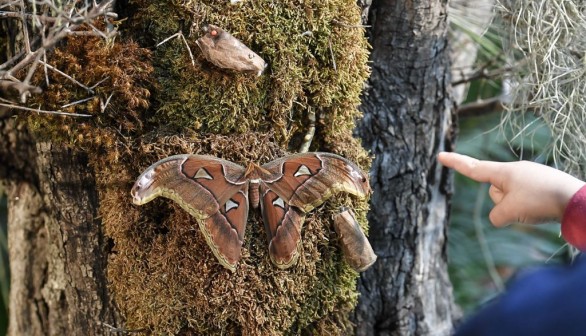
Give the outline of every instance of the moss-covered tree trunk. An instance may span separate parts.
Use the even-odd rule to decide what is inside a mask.
[[[359,286],[361,294],[355,314],[358,335],[448,335],[452,329],[452,322],[456,314],[447,268],[446,240],[449,193],[448,176],[438,166],[436,158],[438,151],[451,149],[453,145],[453,105],[449,92],[450,71],[447,39],[446,0],[397,1],[381,0],[374,1],[370,9],[372,56],[372,73],[362,103],[363,119],[359,128],[365,147],[375,155],[371,171],[371,182],[374,191],[368,216],[373,248],[380,258],[376,265],[360,277]]]
[[[241,259],[234,273],[220,266],[210,250],[194,219],[171,200],[159,199],[140,207],[132,205],[128,192],[139,173],[155,161],[172,154],[187,153],[210,154],[242,164],[251,162],[263,163],[298,150],[316,126],[310,150],[339,153],[367,169],[371,159],[352,135],[362,86],[368,75],[366,39],[359,24],[361,12],[354,0],[257,2],[247,0],[232,6],[229,1],[118,1],[116,10],[124,20],[112,22],[122,34],[110,40],[80,35],[66,39],[50,56],[50,64],[94,90],[90,92],[58,73],[40,71],[32,78],[45,92],[29,100],[30,106],[93,115],[88,120],[3,111],[0,132],[0,178],[8,183],[12,272],[11,334],[88,335],[137,330],[159,334],[244,335],[353,334],[349,317],[359,298],[355,286],[358,275],[343,261],[330,218],[342,206],[351,206],[366,229],[367,201],[340,194],[307,215],[303,229],[299,263],[288,270],[278,270],[270,261],[260,213],[250,212]],[[446,199],[440,188],[441,176],[433,164],[433,154],[446,146],[450,101],[446,92],[445,25],[444,4],[421,0],[416,7],[401,8],[398,4],[379,3],[372,12],[384,26],[375,22],[373,38],[375,75],[371,81],[370,99],[364,106],[373,135],[383,129],[393,137],[365,138],[380,162],[391,163],[387,169],[377,165],[373,175],[376,188],[371,236],[381,263],[361,281],[362,293],[357,320],[358,333],[435,333],[434,327],[446,331],[451,325],[451,297],[442,257]],[[205,60],[195,43],[203,23],[213,23],[231,32],[270,64],[262,77],[218,68]],[[384,21],[385,6],[392,11],[388,15],[406,26]],[[181,31],[189,48],[180,37],[156,44]],[[401,113],[384,115],[373,112],[394,109]],[[397,91],[376,91],[384,84]],[[403,64],[398,75],[389,71]],[[65,108],[68,103],[92,98]],[[399,153],[385,161],[388,152]]]

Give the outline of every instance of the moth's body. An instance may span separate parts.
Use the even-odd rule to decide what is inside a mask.
[[[269,254],[274,263],[281,268],[287,268],[294,264],[298,257],[298,246],[305,214],[322,203],[334,193],[344,191],[364,198],[370,191],[367,177],[359,168],[349,161],[339,156],[327,153],[305,153],[293,155],[270,162],[262,166],[251,163],[245,168],[231,162],[210,156],[196,155],[177,155],[162,160],[154,164],[141,174],[131,191],[134,203],[138,205],[146,203],[158,196],[162,196],[173,199],[183,208],[198,219],[198,223],[210,247],[222,265],[233,271],[240,257],[240,251],[243,241],[249,206],[256,209],[260,206],[269,242]]]

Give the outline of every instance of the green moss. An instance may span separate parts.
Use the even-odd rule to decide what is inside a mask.
[[[291,117],[296,104],[309,105],[323,118],[333,113],[328,110],[341,105],[346,111],[346,120],[351,122],[359,115],[356,109],[364,79],[368,76],[366,44],[362,29],[339,26],[333,22],[355,23],[359,21],[358,10],[351,1],[318,1],[302,4],[295,1],[282,2],[277,7],[274,3],[245,1],[235,6],[226,1],[214,4],[198,2],[150,5],[138,13],[139,17],[148,18],[151,43],[162,41],[179,31],[177,19],[183,20],[183,31],[195,56],[196,65],[192,65],[187,48],[180,39],[174,39],[158,47],[155,53],[159,62],[156,67],[162,90],[156,97],[158,108],[152,122],[173,125],[180,129],[188,128],[223,134],[234,132],[244,133],[250,130],[275,130],[281,141],[286,142],[292,137],[295,130]],[[252,75],[217,68],[203,59],[195,42],[201,34],[200,29],[205,22],[213,23],[222,27],[241,40],[268,62],[269,66],[262,77],[256,78]],[[172,15],[159,15],[165,10]],[[192,15],[188,18],[184,17],[186,12]]]
[[[159,199],[141,207],[130,205],[129,189],[142,170],[163,157],[180,153],[198,153],[214,155],[245,165],[249,161],[264,163],[298,149],[299,141],[308,130],[308,111],[316,113],[316,135],[310,149],[338,153],[367,169],[371,161],[352,134],[361,89],[368,75],[367,44],[361,28],[348,28],[335,23],[357,24],[361,18],[354,0],[261,2],[245,1],[233,6],[227,1],[153,1],[133,0],[131,16],[121,24],[122,37],[108,44],[96,39],[71,39],[57,51],[58,67],[88,86],[106,77],[109,81],[96,89],[97,98],[74,106],[67,112],[88,113],[95,117],[81,121],[63,118],[29,117],[28,124],[40,136],[88,152],[97,177],[101,206],[100,213],[106,233],[115,242],[115,253],[110,256],[108,272],[113,297],[125,316],[128,329],[147,328],[158,334],[255,335],[342,334],[351,332],[348,316],[356,303],[355,272],[344,262],[331,225],[331,216],[342,205],[351,206],[366,229],[367,202],[344,195],[336,196],[308,215],[302,232],[303,252],[297,265],[287,270],[278,270],[270,261],[260,213],[250,212],[242,258],[234,274],[218,264],[197,227],[196,221],[171,201]],[[217,68],[204,59],[195,43],[204,22],[218,25],[237,37],[267,61],[269,66],[261,77]],[[50,110],[87,96],[87,92],[69,81],[52,74],[51,83],[37,103]],[[194,66],[183,42],[179,38],[155,46],[181,29],[194,55]],[[102,110],[99,103],[113,93],[109,109]]]

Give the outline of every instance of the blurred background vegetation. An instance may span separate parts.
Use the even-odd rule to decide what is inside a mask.
[[[507,280],[519,270],[530,266],[567,261],[569,249],[564,248],[565,243],[559,236],[559,224],[525,225],[516,224],[506,228],[495,228],[489,223],[488,216],[493,204],[488,195],[488,185],[475,182],[458,174],[455,178],[455,186],[452,204],[448,245],[449,269],[457,303],[468,313],[503,290]],[[537,120],[533,120],[529,130],[533,133],[532,138],[518,137],[500,132],[501,120],[500,113],[462,120],[459,138],[456,151],[479,159],[501,161],[515,161],[520,158],[541,163],[550,163],[552,158],[548,155],[551,137],[548,128]]]
[[[7,249],[7,201],[1,183],[0,185],[0,335],[4,335],[6,334],[8,319],[7,309],[8,305],[9,283],[9,273]]]
[[[569,171],[583,178],[579,172],[583,149],[562,145],[570,143],[568,136],[562,133],[559,122],[571,123],[581,112],[566,108],[562,96],[570,100],[561,87],[556,91],[552,89],[557,79],[566,77],[566,72],[580,73],[585,69],[577,62],[574,69],[569,66],[573,58],[565,49],[571,40],[549,42],[538,25],[530,26],[532,6],[540,6],[523,0],[518,2],[483,0],[477,1],[455,0],[450,3],[451,38],[458,53],[466,48],[465,41],[471,41],[476,52],[473,64],[464,64],[454,55],[454,83],[456,96],[462,94],[459,110],[459,134],[456,148],[457,152],[485,160],[504,161],[528,160],[545,164]],[[466,313],[470,313],[505,289],[507,281],[520,270],[551,263],[570,262],[573,251],[560,237],[560,226],[556,223],[537,225],[513,225],[507,228],[495,228],[489,223],[488,215],[493,205],[488,195],[489,185],[477,183],[460,175],[456,175],[451,214],[448,245],[449,269],[456,300]],[[554,9],[560,6],[559,0],[542,3],[542,13],[544,17],[561,15]],[[557,62],[561,59],[568,67],[557,74],[552,73],[546,62]],[[544,48],[560,51],[555,56],[539,60]],[[566,20],[584,21],[584,16],[567,15]],[[534,53],[528,53],[528,43],[537,44]],[[580,96],[567,106],[582,104]],[[542,102],[532,100],[533,96],[541,96]],[[539,90],[552,90],[546,94],[548,98]]]

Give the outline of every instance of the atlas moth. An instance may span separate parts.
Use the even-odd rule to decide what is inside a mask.
[[[269,244],[269,256],[276,266],[283,269],[288,268],[296,263],[300,253],[301,229],[307,213],[338,192],[346,192],[361,198],[367,197],[371,191],[367,175],[351,161],[334,154],[317,152],[290,155],[270,162],[261,166],[251,162],[246,168],[229,161],[210,156],[185,154],[168,157],[153,164],[140,175],[132,188],[131,193],[134,205],[142,205],[160,196],[172,199],[198,220],[199,227],[214,255],[223,266],[234,272],[240,259],[249,207],[260,208]],[[348,246],[342,249],[345,253],[354,246],[369,244],[365,236],[355,232],[339,240]],[[345,233],[355,231],[357,226],[350,217],[344,216],[335,229]],[[365,261],[350,263],[356,269],[365,267]]]

